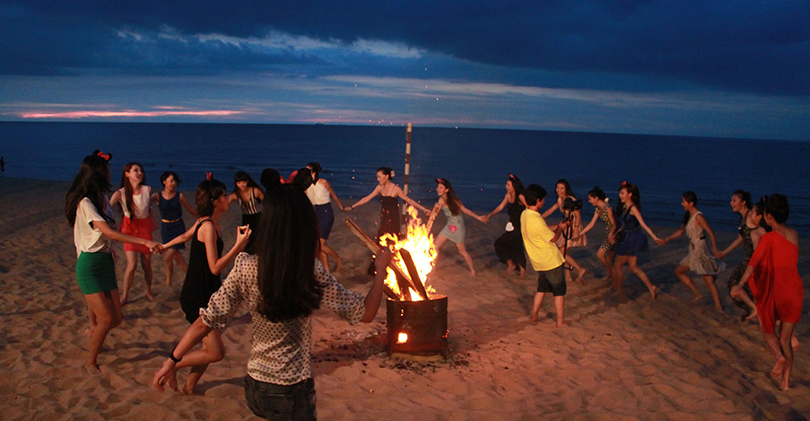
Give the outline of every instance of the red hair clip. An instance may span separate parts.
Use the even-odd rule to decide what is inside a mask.
[[[508,176],[509,179],[516,179],[516,176],[512,175],[514,174],[509,173]]]
[[[101,157],[107,161],[109,161],[111,158],[111,154],[107,153],[104,153],[100,151],[99,151],[95,154],[100,157]]]
[[[206,173],[206,178],[208,181],[212,180],[212,172],[206,172],[205,175]]]
[[[621,184],[621,186],[627,186],[629,183],[626,181],[622,181]]]

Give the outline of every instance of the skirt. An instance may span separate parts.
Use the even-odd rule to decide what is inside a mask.
[[[94,253],[82,252],[78,258],[76,265],[76,275],[79,286],[84,295],[88,295],[100,292],[115,290],[118,288],[115,273],[115,264],[111,253],[107,252],[98,252]]]
[[[334,214],[331,203],[324,204],[314,205],[315,210],[320,233],[320,238],[326,240],[327,240],[331,231],[335,219]]]
[[[185,233],[186,229],[184,222],[181,218],[172,222],[163,222],[161,225],[161,237],[164,244]],[[181,250],[185,248],[185,243],[180,243],[170,247],[173,249]]]
[[[121,233],[151,241],[153,241],[152,232],[156,227],[154,220],[150,217],[139,219],[131,219],[125,216],[121,225]],[[136,252],[142,254],[151,254],[151,251],[145,246],[138,244],[124,243],[124,250],[127,252]]]

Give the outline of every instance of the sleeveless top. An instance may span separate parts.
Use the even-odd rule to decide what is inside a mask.
[[[243,214],[249,215],[261,213],[261,209],[259,207],[259,202],[254,196],[254,191],[252,186],[250,189],[250,199],[247,201],[243,201],[241,192],[237,191],[236,195]]]
[[[121,198],[120,202],[123,210],[124,215],[132,219],[143,219],[149,217],[149,202],[151,194],[151,187],[143,185],[141,188],[141,194],[139,195],[133,193],[133,205],[135,209],[134,215],[129,211],[126,201],[126,193],[124,188],[118,189],[121,193]]]
[[[307,189],[306,192],[307,195],[313,205],[320,205],[330,203],[330,194],[327,188],[319,182],[316,182]]]
[[[381,210],[380,223],[377,236],[380,237],[385,234],[400,234],[400,220],[399,213],[398,196],[386,196],[380,195]]]
[[[609,235],[610,231],[611,230],[613,225],[609,216],[607,210],[609,206],[606,202],[605,205],[601,210],[600,213],[600,218],[606,225],[606,235]]]
[[[754,246],[753,241],[751,237],[751,232],[757,229],[748,227],[747,222],[745,217],[741,217],[741,221],[738,230],[739,234],[742,239],[742,246],[744,253],[744,262],[749,262],[754,252]]]
[[[520,219],[521,215],[525,208],[516,196],[515,202],[507,203],[507,213],[509,217],[509,221],[515,231],[520,232]]]
[[[176,192],[172,199],[165,199],[162,193],[158,193],[159,201],[158,206],[162,221],[166,223],[174,222],[182,219],[182,210],[179,198],[180,194]]]
[[[213,223],[209,218],[198,223],[191,241],[188,268],[180,296],[181,307],[190,323],[194,322],[199,314],[199,309],[207,307],[211,295],[221,287],[221,277],[212,273],[208,262],[205,243],[198,240],[198,232],[203,223]],[[217,232],[217,257],[221,256],[224,244],[222,239]]]

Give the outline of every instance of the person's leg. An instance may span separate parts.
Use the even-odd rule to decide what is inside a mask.
[[[125,254],[127,263],[123,279],[123,290],[121,296],[121,303],[126,304],[128,300],[128,296],[134,280],[134,275],[138,258],[138,253],[133,251],[126,251]]]
[[[534,301],[531,315],[530,316],[530,321],[534,322],[538,322],[538,314],[541,307],[542,303],[545,293],[541,292],[537,292],[534,297]]]
[[[582,279],[587,271],[588,270],[584,269],[569,253],[564,256],[565,258],[565,262],[569,264],[576,270],[578,275],[575,281],[582,284]],[[565,276],[566,281],[570,281],[571,275],[567,270]]]
[[[703,279],[712,297],[717,311],[723,313],[723,308],[720,299],[718,290],[715,283],[715,276],[711,275],[703,275]]]
[[[611,273],[612,275],[612,264],[608,263],[606,252],[601,246],[597,251],[596,256],[599,261],[603,266],[606,272],[605,276],[599,279],[599,282],[604,282],[612,278]]]
[[[749,310],[749,314],[744,319],[745,321],[752,320],[758,316],[756,306],[753,300],[745,290],[743,287],[738,294],[729,294],[734,298],[744,302],[748,306]]]
[[[564,315],[564,307],[565,295],[559,296],[554,296],[554,303],[555,309],[557,313],[557,322],[556,327],[563,327],[567,326]]]
[[[689,270],[688,266],[680,265],[676,267],[674,272],[678,279],[686,286],[691,290],[694,295],[693,299],[688,303],[691,305],[698,303],[704,296],[697,288],[691,278],[686,274]]]
[[[447,241],[447,237],[441,234],[438,235],[438,236],[434,238],[434,245],[437,250]]]
[[[152,286],[153,274],[151,262],[152,257],[151,254],[139,254],[140,259],[142,268],[144,273],[144,278],[146,285],[146,295],[149,300],[153,300],[154,298],[151,290]]]
[[[88,308],[91,313],[90,319],[95,321],[95,325],[91,325],[90,338],[90,345],[88,354],[88,358],[85,364],[85,369],[92,375],[97,375],[101,372],[98,366],[97,360],[105,339],[110,330],[114,327],[120,325],[122,318],[121,313],[121,309],[117,290],[114,290],[85,295]]]
[[[620,293],[623,292],[623,287],[624,273],[622,269],[623,265],[628,262],[631,256],[617,256],[614,262],[613,267],[613,274],[614,278],[613,287],[616,293]]]
[[[167,287],[171,286],[172,279],[174,266],[174,260],[177,253],[177,249],[170,248],[165,251],[162,257],[164,264],[164,271],[166,279],[166,285]]]
[[[792,344],[792,339],[794,336],[795,323],[782,322],[782,324],[779,338],[781,350],[784,360],[779,388],[784,391],[789,389],[790,376],[792,369],[794,358],[794,354]]]
[[[320,239],[321,253],[323,255],[322,260],[327,260],[324,263],[324,267],[328,269],[328,257],[325,256],[330,256],[334,258],[336,262],[336,271],[341,271],[343,266],[344,261],[343,260],[334,249],[327,245],[327,241],[324,239]]]
[[[190,352],[184,356],[180,363],[177,364],[178,369],[182,367],[191,366],[191,371],[188,376],[184,385],[182,392],[187,395],[193,394],[196,385],[206,370],[209,364],[217,362],[224,358],[225,350],[220,331],[214,330],[202,339],[202,347],[198,350]]]
[[[459,252],[462,256],[466,262],[470,270],[472,278],[476,276],[476,271],[475,271],[472,258],[466,250],[464,243],[457,243],[457,248]]]
[[[631,256],[628,262],[629,270],[635,274],[647,287],[653,299],[655,299],[658,291],[658,288],[652,284],[646,274],[637,264],[637,256]]]

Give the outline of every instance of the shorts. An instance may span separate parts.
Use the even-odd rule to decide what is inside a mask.
[[[537,292],[542,293],[546,293],[550,292],[555,296],[565,296],[567,291],[567,286],[564,275],[564,265],[561,265],[553,269],[546,271],[539,271]]]
[[[117,290],[118,287],[115,275],[115,264],[111,253],[107,252],[99,252],[93,253],[85,252],[81,252],[76,264],[76,275],[82,294],[86,295],[113,290]]]
[[[256,416],[267,419],[276,420],[316,420],[316,398],[313,379],[309,378],[293,385],[279,385],[258,381],[247,375],[244,384],[246,401],[248,406]]]

